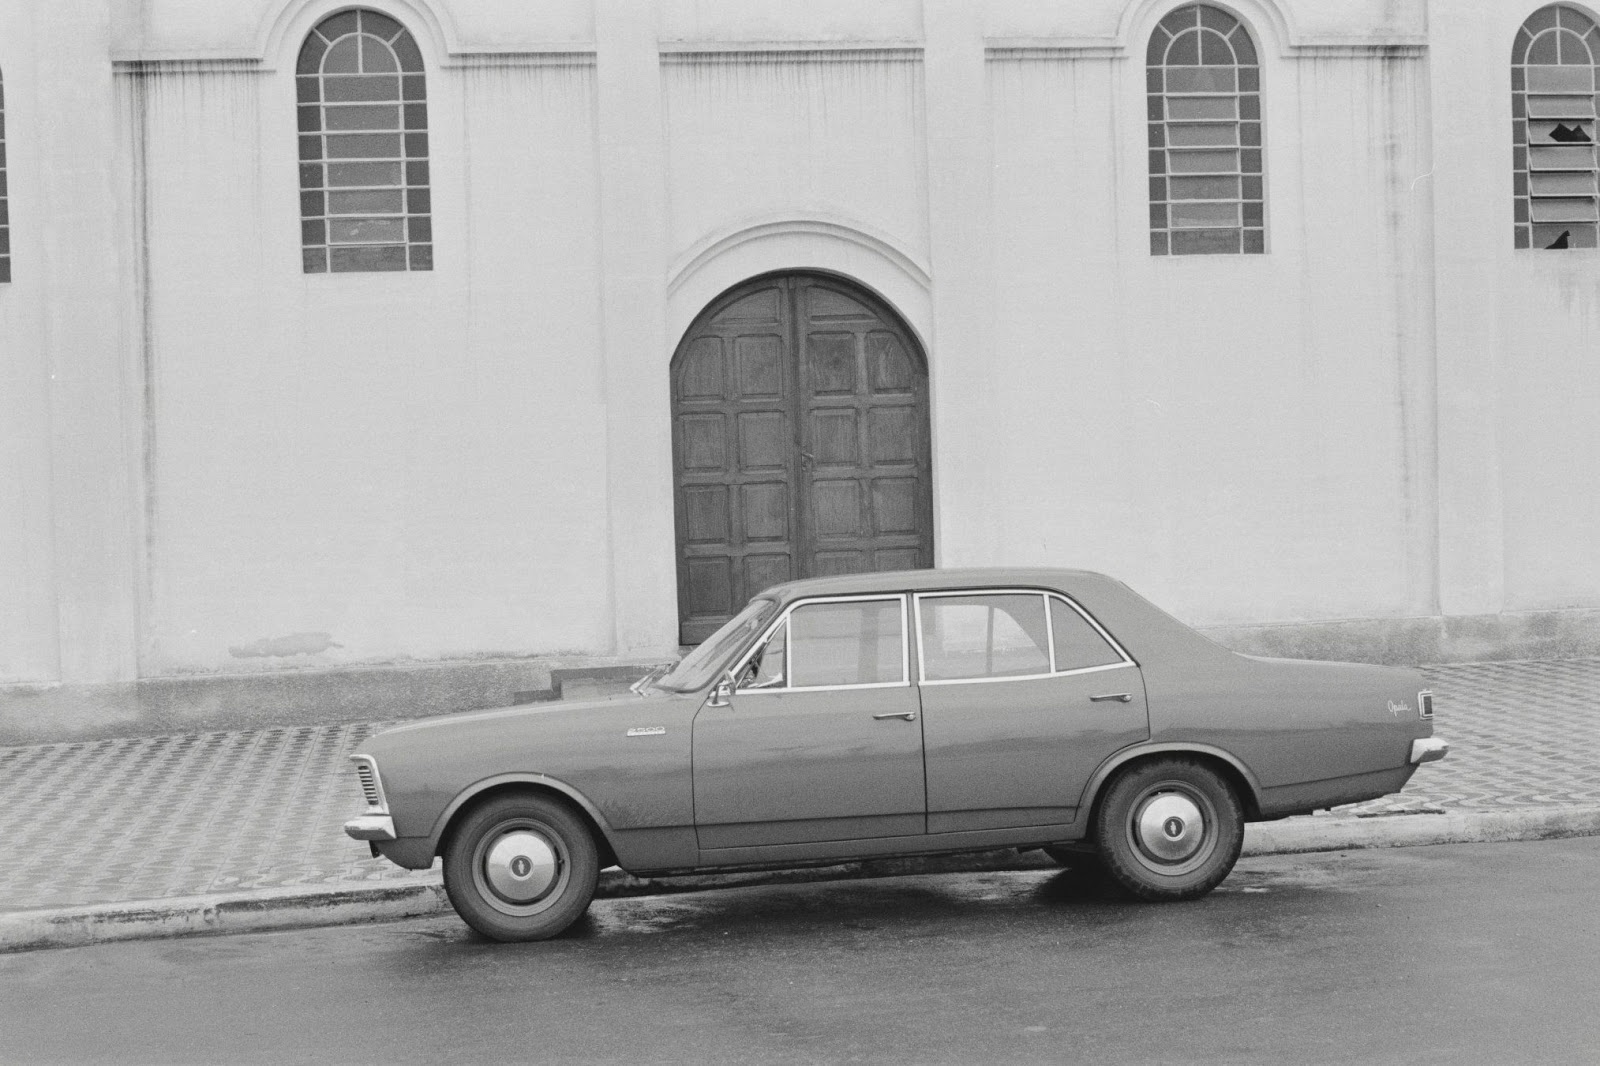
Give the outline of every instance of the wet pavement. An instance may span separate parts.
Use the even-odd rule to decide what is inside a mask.
[[[437,880],[437,872],[409,872],[369,856],[366,846],[344,837],[341,824],[364,806],[347,756],[385,722],[102,740],[0,748],[0,911],[190,896],[217,892],[301,886],[349,886]],[[1373,817],[1600,804],[1600,658],[1425,667],[1437,697],[1436,733],[1454,745],[1448,759],[1422,767],[1402,794],[1338,812]]]
[[[34,1062],[377,1062],[500,1061],[746,1063],[828,1062],[1341,1063],[1593,1063],[1600,925],[1592,906],[1600,866],[1600,838],[1245,858],[1217,892],[1193,904],[1130,904],[1069,871],[929,875],[598,901],[569,936],[541,944],[499,945],[482,940],[452,918],[263,934],[130,943],[0,956],[0,1060]]]

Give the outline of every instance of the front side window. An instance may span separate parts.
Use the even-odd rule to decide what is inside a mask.
[[[897,596],[857,600],[804,603],[792,610],[739,672],[738,685],[742,692],[846,686],[905,684],[907,651],[903,600]]]
[[[1512,54],[1514,197],[1515,248],[1555,250],[1596,247],[1600,192],[1597,188],[1596,110],[1600,81],[1600,29],[1589,15],[1566,5],[1552,5],[1535,12],[1518,31]]]
[[[1259,69],[1254,43],[1245,25],[1219,8],[1198,4],[1180,7],[1163,18],[1151,35],[1147,53],[1147,83],[1151,248],[1154,255],[1263,253],[1264,249],[1264,191]]]
[[[305,273],[428,270],[433,267],[426,89],[421,54],[409,32],[393,19],[368,9],[337,13],[318,24],[304,40],[297,66],[297,86],[303,261]]]
[[[1051,670],[1050,647],[1043,594],[1016,593],[967,595],[920,598],[918,602],[924,680],[947,680],[1048,674]]]

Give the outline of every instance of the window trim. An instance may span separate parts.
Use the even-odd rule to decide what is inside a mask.
[[[1121,644],[1091,615],[1070,597],[1058,591],[1034,588],[996,588],[942,590],[913,593],[918,656],[918,685],[928,687],[1025,681],[1091,674],[1138,665]],[[925,599],[979,596],[984,595],[1036,595],[1043,598],[1050,670],[1045,673],[966,678],[930,679],[926,676],[925,643],[923,636],[921,602]],[[1057,666],[1052,613],[1050,607],[1050,599],[1059,600],[1078,614],[1102,637],[1122,661],[1115,663],[1061,670]]]
[[[435,269],[433,149],[427,57],[406,17],[360,2],[319,16],[302,34],[293,60],[302,275],[432,273]],[[350,78],[393,77],[396,91],[392,99],[330,98],[330,85]],[[398,154],[335,155],[331,142],[355,144],[349,137],[395,137]],[[335,239],[341,224],[398,223],[401,239]],[[393,108],[397,127],[344,126],[329,122],[332,115]],[[398,184],[383,183],[369,173],[360,184],[336,184],[335,168],[397,166]],[[399,205],[353,212],[334,210],[336,197],[397,193]],[[334,48],[351,36],[357,39],[358,70],[339,72],[325,69]],[[364,69],[368,38],[377,41],[396,65],[394,71],[368,72]],[[366,253],[387,255],[396,248],[400,251],[401,265],[337,265]],[[324,30],[332,22],[354,15],[354,22],[331,39]],[[386,38],[369,19],[390,22],[398,31]],[[314,39],[322,44],[314,54],[314,69],[304,70]]]
[[[4,86],[3,71],[0,71],[0,236],[5,238],[4,250],[0,252],[0,284],[10,284],[13,279],[14,248],[12,242],[14,227],[11,220],[9,201],[10,197],[10,182],[7,175],[11,157],[8,147],[10,139],[5,127]]]
[[[1558,248],[1544,243],[1553,229],[1566,228],[1569,232],[1554,239],[1561,242],[1579,227],[1584,227],[1585,239],[1600,242],[1600,218],[1535,219],[1535,208],[1542,200],[1587,199],[1593,211],[1600,203],[1600,149],[1593,138],[1586,144],[1565,145],[1534,141],[1535,125],[1549,121],[1564,122],[1573,117],[1543,115],[1532,117],[1530,104],[1541,97],[1588,97],[1591,116],[1574,118],[1600,128],[1600,52],[1588,40],[1600,26],[1600,18],[1584,5],[1557,0],[1534,9],[1515,28],[1509,69],[1512,89],[1513,252],[1557,251],[1595,252],[1596,244],[1570,243]],[[1542,36],[1553,33],[1558,41],[1564,34],[1572,34],[1589,55],[1590,63],[1528,63],[1532,50]],[[1581,93],[1546,88],[1535,90],[1531,84],[1533,71],[1556,69],[1583,71],[1588,73],[1589,91]],[[1590,154],[1586,167],[1534,166],[1535,149],[1587,147]],[[1588,190],[1581,193],[1534,193],[1535,179],[1542,175],[1575,175],[1581,173],[1587,177]],[[1581,34],[1561,21],[1563,12],[1588,22],[1590,27]],[[1530,30],[1530,23],[1547,11],[1553,15],[1553,24],[1537,31]],[[1546,235],[1536,236],[1541,227]]]
[[[906,593],[872,593],[837,596],[817,596],[797,600],[785,607],[728,671],[735,682],[733,696],[897,688],[910,688],[913,683],[910,669],[908,604]],[[776,631],[787,624],[792,613],[802,607],[822,603],[875,602],[897,600],[900,606],[902,679],[898,681],[814,686],[795,686],[786,683],[784,687],[737,688],[737,680],[757,653],[763,649]],[[792,675],[792,640],[786,640],[784,670],[786,682]]]
[[[1267,255],[1271,253],[1266,156],[1268,138],[1261,36],[1242,11],[1208,0],[1189,0],[1171,5],[1148,27],[1143,65],[1147,188],[1145,192],[1151,258],[1181,259],[1190,257]],[[1232,93],[1215,90],[1173,91],[1169,84],[1167,60],[1174,42],[1190,30],[1221,35],[1234,59]],[[1234,117],[1229,120],[1196,117],[1173,119],[1170,101],[1183,98],[1217,98],[1227,96],[1234,102]],[[1236,225],[1174,225],[1174,211],[1183,204],[1236,205]],[[1173,126],[1213,125],[1230,120],[1234,134],[1234,145],[1173,145]],[[1235,178],[1237,197],[1173,198],[1173,181]],[[1202,154],[1232,150],[1236,156],[1236,171],[1174,171],[1173,160],[1190,151]],[[1178,236],[1209,231],[1235,233],[1235,248],[1175,251]],[[1175,34],[1165,25],[1169,19],[1193,8],[1196,22]],[[1207,8],[1235,24],[1226,34],[1206,23]],[[1248,62],[1240,61],[1238,46],[1231,40],[1236,33],[1242,34],[1252,56]],[[1168,35],[1159,63],[1150,62],[1150,52],[1162,32]],[[1244,89],[1242,71],[1254,71],[1255,88]],[[1247,97],[1255,100],[1256,116],[1248,118],[1243,110]],[[1151,75],[1160,70],[1160,91],[1151,90]],[[1245,156],[1256,152],[1256,166],[1253,171],[1245,165]],[[1255,143],[1246,143],[1246,127],[1255,126]],[[1260,183],[1259,193],[1251,197],[1248,187],[1252,179]],[[1260,219],[1252,222],[1248,216],[1253,205],[1260,208]],[[1151,103],[1159,101],[1160,118],[1151,115]],[[1191,69],[1223,69],[1199,63]],[[1162,187],[1161,199],[1155,197],[1157,181]],[[1158,207],[1163,224],[1157,225],[1156,214]],[[1154,170],[1159,156],[1162,171]],[[1154,144],[1158,128],[1160,145]]]

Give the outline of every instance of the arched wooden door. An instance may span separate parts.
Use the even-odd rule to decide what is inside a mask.
[[[927,567],[933,563],[930,431],[926,359],[898,315],[871,294],[837,277],[797,273],[758,278],[729,291],[709,305],[688,330],[673,357],[672,387],[680,636],[684,644],[700,643],[756,593],[776,583],[805,576]]]

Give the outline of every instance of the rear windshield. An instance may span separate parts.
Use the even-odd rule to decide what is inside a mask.
[[[657,687],[677,692],[690,692],[704,687],[735,652],[758,634],[771,619],[777,608],[776,601],[759,598],[751,601],[743,610],[687,655],[668,673],[655,683]]]

